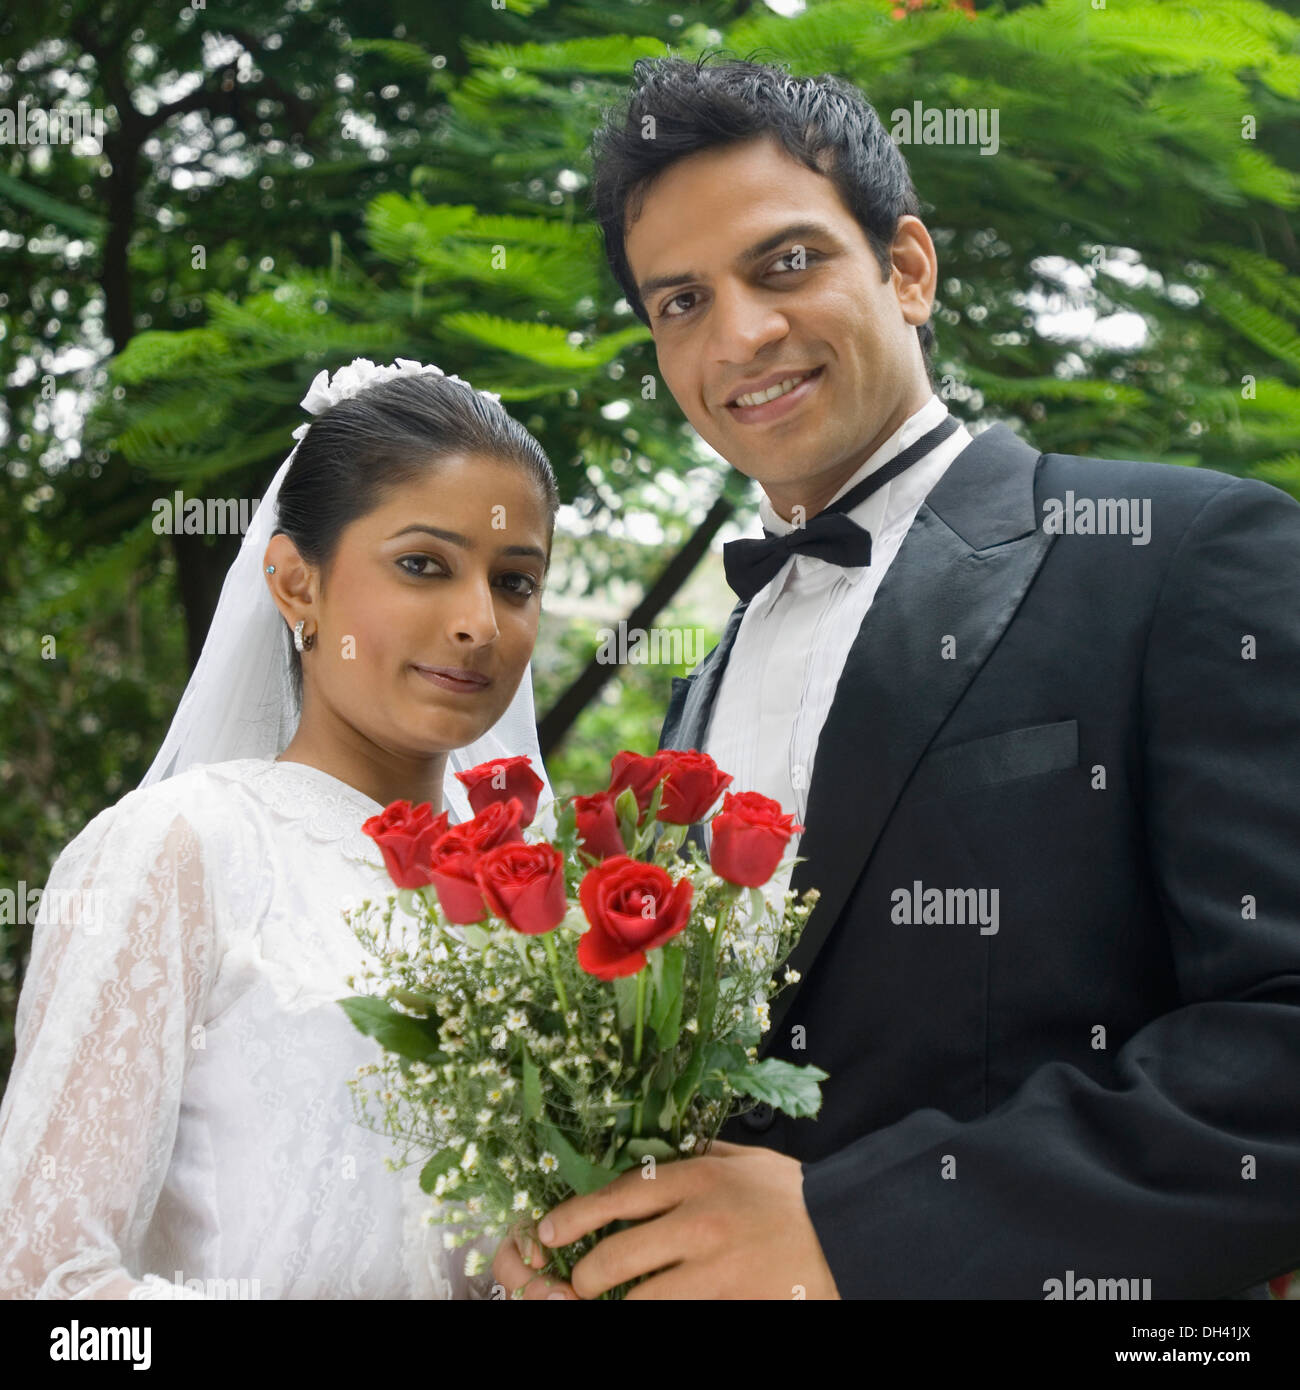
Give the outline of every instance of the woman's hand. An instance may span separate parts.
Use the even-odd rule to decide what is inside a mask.
[[[523,1289],[523,1298],[534,1300],[547,1299],[572,1300],[578,1298],[570,1285],[557,1277],[538,1274],[539,1270],[548,1263],[548,1253],[540,1246],[530,1230],[518,1228],[499,1245],[491,1268],[495,1279],[511,1296],[518,1287]]]

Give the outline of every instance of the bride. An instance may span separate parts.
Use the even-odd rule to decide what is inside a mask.
[[[363,953],[340,915],[344,906],[391,886],[362,823],[393,800],[426,801],[456,824],[473,815],[456,773],[493,758],[526,754],[543,780],[539,814],[545,825],[553,798],[537,745],[530,666],[559,498],[543,448],[490,394],[414,361],[381,368],[361,358],[332,377],[320,372],[301,404],[313,414],[265,495],[225,581],[212,627],[165,741],[141,785],[94,818],[57,858],[42,898],[17,1014],[16,1061],[0,1107],[0,1296],[12,1298],[487,1298],[489,1247],[445,1251],[413,1166],[391,1171],[392,1141],[358,1123],[348,1080],[378,1056],[338,1006]]]

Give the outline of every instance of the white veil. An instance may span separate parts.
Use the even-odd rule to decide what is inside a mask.
[[[274,530],[279,490],[297,452],[297,442],[262,497],[223,584],[216,610],[199,658],[160,749],[139,786],[148,786],[196,765],[245,758],[276,758],[297,730],[298,712],[294,698],[285,620],[270,596],[261,561]],[[537,735],[530,660],[511,704],[495,725],[476,742],[448,754],[442,801],[457,823],[472,817],[465,787],[453,774],[492,760],[525,754],[543,783],[534,825],[553,834],[552,789],[542,761]],[[443,375],[438,367],[398,358],[396,367],[380,367],[361,357],[335,373],[331,381],[323,370],[313,381],[301,404],[313,414],[384,379],[412,370]],[[310,427],[306,422],[292,432],[299,442]]]

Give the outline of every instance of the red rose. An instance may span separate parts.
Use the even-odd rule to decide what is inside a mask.
[[[488,914],[475,874],[478,861],[486,851],[503,844],[524,842],[519,825],[523,807],[516,796],[504,802],[495,801],[470,820],[449,830],[435,841],[430,851],[431,864],[430,877],[444,912],[450,922],[457,924],[478,923]]]
[[[530,759],[521,755],[484,762],[465,772],[458,772],[454,775],[466,787],[471,808],[478,815],[494,802],[518,798],[522,806],[521,824],[526,826],[532,822],[536,812],[539,795],[545,784],[532,769]]]
[[[665,752],[667,763],[663,796],[657,818],[660,822],[688,826],[702,820],[724,790],[735,779],[719,769],[710,755],[693,750]]]
[[[721,811],[710,821],[711,835],[710,863],[715,873],[728,882],[747,887],[758,887],[768,882],[781,859],[792,834],[803,831],[805,826],[794,824],[792,815],[784,814],[778,802],[755,792],[726,793]]]
[[[582,848],[594,858],[600,859],[627,853],[619,827],[615,806],[616,795],[608,790],[587,796],[575,796],[573,800],[577,830]]]
[[[615,797],[623,790],[630,787],[634,791],[640,815],[647,809],[655,788],[668,769],[668,757],[663,751],[649,757],[622,750],[611,761],[611,779],[608,789]]]
[[[433,847],[430,877],[444,914],[449,922],[457,925],[481,922],[488,913],[476,877],[476,867],[483,854],[464,832],[465,826],[458,826],[445,833]]]
[[[399,800],[389,804],[380,815],[371,817],[363,823],[362,830],[379,844],[387,870],[398,888],[418,888],[430,883],[429,869],[432,845],[447,831],[449,814],[445,811],[433,818],[430,803],[424,802],[413,808],[408,800]]]
[[[491,911],[521,933],[536,935],[553,930],[567,913],[563,855],[550,843],[530,844],[506,843],[486,852],[477,861],[476,878],[484,900]]]
[[[523,806],[519,798],[513,796],[503,801],[493,801],[471,819],[453,829],[465,836],[471,847],[480,853],[504,843],[523,842],[521,829]]]
[[[621,854],[589,869],[580,884],[579,897],[590,927],[581,937],[577,952],[579,963],[586,972],[604,980],[636,973],[646,965],[646,952],[659,946],[684,929],[689,920],[693,891],[691,881],[684,877],[674,885],[665,869]]]

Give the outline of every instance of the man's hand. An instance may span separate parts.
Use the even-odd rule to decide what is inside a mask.
[[[715,1141],[707,1155],[657,1165],[653,1179],[632,1168],[596,1193],[573,1197],[556,1207],[538,1227],[539,1238],[548,1246],[564,1246],[619,1219],[642,1223],[604,1238],[573,1267],[570,1284],[577,1297],[589,1299],[641,1275],[654,1275],[628,1293],[628,1299],[834,1299],[840,1297],[803,1201],[801,1163],[773,1150]]]

